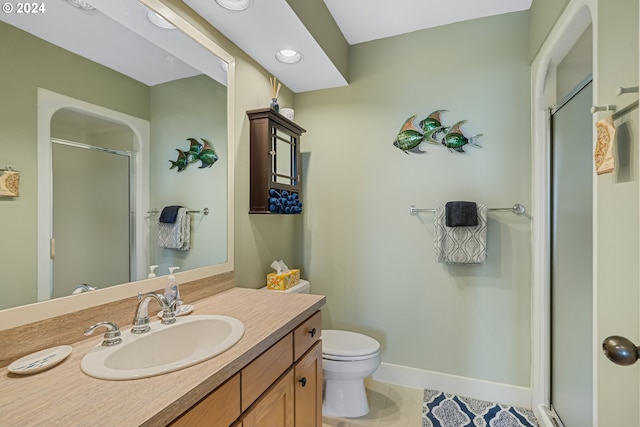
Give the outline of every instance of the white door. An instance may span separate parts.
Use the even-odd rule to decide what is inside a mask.
[[[638,108],[623,111],[638,98],[638,93],[616,94],[618,87],[638,86],[639,76],[638,36],[639,5],[637,0],[599,1],[608,5],[598,8],[598,57],[597,64],[599,79],[598,104],[616,104],[614,124],[616,128],[615,149],[616,170],[610,174],[597,176],[597,244],[596,309],[597,318],[594,348],[596,354],[597,414],[598,426],[603,426],[640,427],[640,362],[626,367],[611,363],[602,352],[602,342],[611,335],[625,337],[636,344],[640,344],[640,249],[639,245],[640,227],[639,190],[640,154],[638,125],[639,121]],[[603,119],[612,113],[598,113],[596,119]]]

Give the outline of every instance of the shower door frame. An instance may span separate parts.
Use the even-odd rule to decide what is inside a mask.
[[[70,97],[42,88],[38,88],[37,125],[38,206],[37,213],[38,226],[37,263],[37,301],[46,301],[50,299],[52,270],[50,240],[52,236],[52,186],[51,119],[56,112],[62,109],[68,109],[92,116],[119,123],[130,128],[134,136],[133,147],[135,154],[132,164],[134,172],[132,176],[135,202],[131,206],[131,213],[135,226],[135,279],[139,280],[145,278],[148,262],[149,226],[144,216],[149,209],[149,155],[150,125],[148,121],[113,110]]]
[[[551,225],[548,188],[550,184],[550,131],[547,118],[548,107],[556,102],[556,71],[557,66],[587,28],[592,24],[594,39],[598,33],[597,0],[572,0],[567,5],[531,65],[532,127],[532,207],[531,212],[534,219],[532,226],[532,369],[532,406],[541,427],[554,427],[558,425],[549,412],[550,374],[550,262],[549,258],[550,244],[549,236]],[[598,419],[596,363],[593,363],[593,421]],[[594,40],[593,63],[597,63],[597,40]],[[594,71],[593,80],[594,88],[598,87],[598,76]],[[593,205],[597,206],[597,192],[593,190]],[[597,91],[594,89],[594,105],[597,105]],[[598,348],[594,345],[593,351],[594,359]],[[598,246],[594,241],[594,257]],[[597,276],[596,268],[594,264],[594,281]],[[594,309],[594,328],[597,314]]]

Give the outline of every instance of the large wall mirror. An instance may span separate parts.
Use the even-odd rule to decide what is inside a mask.
[[[7,170],[20,172],[19,196],[0,198],[0,231],[4,244],[0,246],[1,293],[0,314],[31,306],[32,312],[42,312],[42,302],[55,298],[64,312],[135,294],[136,290],[157,289],[169,267],[179,267],[178,280],[186,281],[233,269],[232,213],[233,205],[232,115],[233,59],[201,32],[159,0],[93,0],[90,5],[78,0],[54,0],[44,3],[45,10],[29,14],[13,12],[0,15],[1,56],[0,78],[4,83],[0,106],[0,174]],[[190,211],[188,233],[184,247],[168,248],[158,240],[159,217],[164,206],[181,205]],[[150,265],[156,265],[157,279],[147,279]],[[89,286],[98,290],[75,294]]]

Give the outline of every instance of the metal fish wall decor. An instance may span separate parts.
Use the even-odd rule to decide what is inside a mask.
[[[190,164],[198,161],[202,162],[198,169],[209,168],[219,159],[212,144],[207,140],[201,137],[202,143],[200,143],[196,138],[186,138],[191,143],[188,151],[177,149],[178,153],[178,157],[176,161],[169,160],[171,166],[169,169],[177,168],[178,173],[182,171]]]
[[[468,122],[465,120],[459,121],[451,126],[444,126],[440,115],[448,110],[436,110],[418,123],[418,126],[414,125],[417,115],[410,116],[401,127],[393,143],[393,145],[407,154],[412,153],[422,153],[426,152],[420,149],[420,145],[424,142],[435,145],[441,145],[447,148],[452,152],[457,152],[464,153],[465,151],[463,147],[467,145],[475,147],[481,147],[475,142],[483,134],[478,134],[468,137],[461,131],[461,126]]]

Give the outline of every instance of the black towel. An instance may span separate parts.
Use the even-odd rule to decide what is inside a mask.
[[[445,206],[445,210],[446,226],[449,227],[474,226],[478,226],[477,209],[476,202],[456,201],[451,202],[447,202]]]
[[[168,207],[163,208],[159,220],[159,222],[164,223],[168,223],[172,224],[176,222],[177,217],[179,209],[183,206],[166,206]]]

